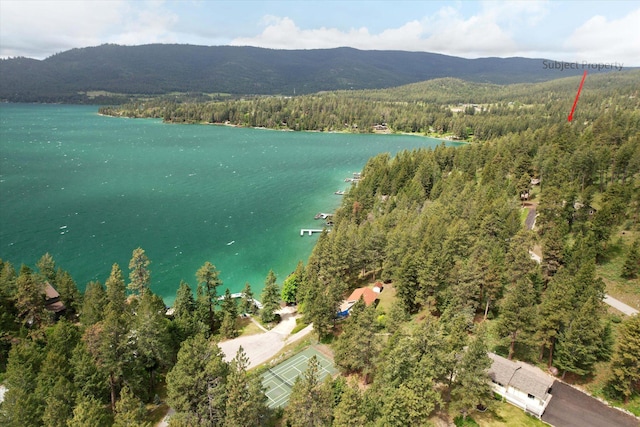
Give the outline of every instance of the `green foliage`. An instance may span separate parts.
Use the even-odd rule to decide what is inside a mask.
[[[622,268],[621,277],[628,279],[632,279],[637,277],[640,273],[640,240],[636,239],[631,246],[628,251]]]
[[[183,418],[191,420],[199,425],[214,426],[223,424],[225,416],[226,382],[229,367],[223,360],[223,355],[217,345],[211,342],[202,334],[198,334],[183,342],[177,357],[177,362],[167,375],[167,403],[179,413]]]
[[[611,371],[607,386],[607,390],[610,395],[617,398],[623,398],[627,403],[633,394],[640,394],[640,316],[636,315],[628,318],[622,323],[618,330],[618,337],[611,363]]]
[[[279,289],[276,283],[276,277],[274,271],[270,270],[265,281],[265,286],[261,296],[263,308],[260,313],[261,321],[266,324],[276,320],[276,311],[279,309],[280,293]]]
[[[127,386],[124,386],[121,391],[119,400],[116,405],[113,427],[150,427],[150,423],[145,422],[146,410],[142,401],[135,396]]]
[[[196,273],[196,277],[198,282],[196,303],[197,303],[198,320],[204,323],[208,328],[210,333],[215,333],[217,328],[215,312],[218,302],[216,288],[222,284],[219,278],[219,272],[214,265],[207,261]]]
[[[367,378],[373,371],[373,361],[378,352],[378,342],[375,335],[375,308],[372,306],[366,308],[364,302],[361,298],[351,309],[349,318],[344,322],[343,332],[339,337],[334,344],[335,361],[337,365],[343,373],[358,373],[362,375],[366,384]]]
[[[261,425],[266,418],[269,411],[266,405],[267,399],[260,375],[247,373],[247,369],[249,361],[242,347],[239,347],[236,357],[231,361],[229,369],[229,374],[227,378],[227,390],[226,413],[224,425],[229,427],[233,427],[241,425],[248,425],[257,426]]]
[[[150,284],[150,272],[148,268],[150,262],[143,249],[141,248],[137,248],[132,252],[132,257],[129,263],[130,274],[129,275],[130,282],[128,285],[128,289],[139,296],[143,296],[148,289]]]
[[[283,421],[292,427],[305,427],[330,426],[333,412],[333,396],[330,377],[327,377],[324,383],[318,383],[319,367],[321,366],[314,355],[308,362],[307,370],[302,375],[297,377],[292,389],[288,405],[285,409]]]
[[[256,307],[254,301],[253,292],[252,292],[250,284],[247,282],[242,292],[242,296],[241,298],[239,310],[241,313],[254,314],[256,311]]]
[[[91,281],[87,284],[84,296],[82,307],[80,313],[80,319],[83,325],[88,326],[95,324],[104,319],[104,308],[106,304],[106,292],[102,285],[98,282]]]
[[[297,292],[301,281],[304,280],[304,266],[301,260],[297,266],[296,270],[291,274],[284,280],[281,292],[281,296],[282,300],[289,304],[297,303]]]

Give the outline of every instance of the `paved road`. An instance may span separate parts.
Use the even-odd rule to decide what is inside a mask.
[[[218,344],[225,356],[225,361],[231,361],[235,356],[239,347],[242,346],[249,360],[249,369],[259,365],[265,362],[274,356],[289,343],[298,340],[312,331],[311,325],[294,335],[290,336],[291,331],[296,327],[296,315],[292,307],[287,307],[278,312],[281,314],[281,322],[268,332],[246,336],[242,336],[238,338],[218,343]]]
[[[603,301],[607,304],[611,306],[625,314],[629,316],[636,315],[640,312],[639,311],[610,296],[606,294]]]
[[[598,400],[568,385],[558,381],[554,381],[552,388],[552,397],[548,406],[542,417],[542,420],[556,427],[639,427],[640,423],[639,419],[610,407]]]

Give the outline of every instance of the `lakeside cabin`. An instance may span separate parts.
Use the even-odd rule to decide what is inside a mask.
[[[339,309],[337,316],[339,318],[345,318],[348,316],[351,309],[361,297],[364,301],[366,306],[368,307],[373,304],[378,300],[378,292],[376,292],[372,289],[368,287],[360,287],[362,288],[355,289],[348,298],[344,300]]]

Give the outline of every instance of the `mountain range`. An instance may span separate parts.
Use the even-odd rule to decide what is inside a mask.
[[[162,44],[127,46],[108,44],[95,47],[72,49],[41,60],[20,57],[0,60],[0,100],[14,102],[114,102],[130,100],[131,96],[182,93],[227,94],[232,96],[253,95],[289,95],[314,93],[319,91],[388,88],[443,77],[454,77],[469,81],[502,84],[536,82],[582,74],[580,69],[557,70],[549,69],[544,60],[517,57],[468,59],[426,52],[388,51],[366,51],[349,48],[302,50],[277,50],[253,47],[205,46]]]

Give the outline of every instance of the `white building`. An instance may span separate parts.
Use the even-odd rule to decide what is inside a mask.
[[[492,387],[495,392],[499,394],[508,402],[538,417],[541,417],[551,398],[551,387],[555,379],[538,368],[522,362],[514,362],[493,353],[487,353],[493,361],[488,373],[492,381]]]

